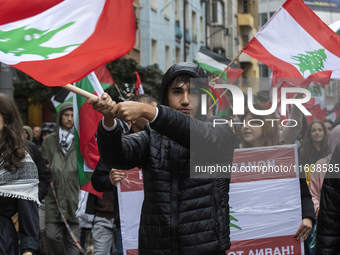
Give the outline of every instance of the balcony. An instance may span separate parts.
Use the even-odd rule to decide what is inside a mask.
[[[176,40],[179,40],[180,41],[183,35],[182,36],[182,32],[180,27],[180,23],[181,22],[177,21],[175,23],[175,34]]]
[[[250,15],[252,14],[246,13],[242,13],[244,14],[239,13],[237,17],[238,19],[238,25],[241,26],[247,26],[253,28],[254,28],[254,18]]]

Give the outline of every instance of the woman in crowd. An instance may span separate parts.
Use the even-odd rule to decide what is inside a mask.
[[[304,139],[299,152],[299,164],[304,166],[305,174],[307,185],[309,185],[310,178],[314,167],[314,164],[320,159],[327,156],[329,152],[327,145],[327,131],[325,126],[323,122],[319,120],[313,120],[308,126]]]
[[[0,227],[0,255],[15,255],[22,254],[27,255],[38,254],[40,245],[39,239],[38,192],[38,172],[36,166],[27,152],[27,149],[22,138],[22,121],[18,110],[14,102],[8,95],[0,93]],[[19,222],[20,247],[19,247],[17,235],[14,225],[10,218],[18,212]]]
[[[321,159],[316,162],[314,170],[311,176],[309,187],[312,198],[314,204],[314,208],[317,216],[318,214],[320,203],[320,199],[322,186],[325,174],[328,167],[328,165],[337,144],[340,143],[340,126],[336,126],[332,131],[329,137],[328,142],[328,147],[331,153],[328,156]]]
[[[247,107],[241,121],[245,120],[245,125],[241,127],[241,144],[242,148],[269,146],[280,145],[280,140],[282,140],[277,125],[272,125],[272,121],[266,121],[266,119],[276,119],[275,115],[274,113],[270,115],[262,116],[255,115],[250,112]],[[294,236],[298,239],[301,237],[306,240],[310,231],[313,227],[315,215],[311,198],[311,196],[306,183],[305,180],[300,178],[301,203],[302,211],[302,222],[300,227]],[[255,103],[254,108],[258,110],[269,110],[268,106],[262,103]],[[252,119],[257,119],[262,120],[264,124],[260,121],[251,121],[252,127],[248,125],[248,121]]]
[[[327,134],[327,138],[329,137],[330,133],[331,133],[333,128],[332,127],[334,123],[333,121],[329,119],[325,119],[324,122],[325,128],[326,126]]]

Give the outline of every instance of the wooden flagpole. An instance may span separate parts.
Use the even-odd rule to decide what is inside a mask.
[[[242,49],[238,54],[229,64],[220,74],[218,77],[219,79],[223,74],[233,63],[242,53]]]
[[[84,97],[88,99],[93,98],[91,97],[95,97],[95,95],[88,92],[84,90],[70,84],[66,84],[68,85],[61,86],[64,88],[79,95]],[[116,84],[115,85],[117,90],[121,97],[122,98],[123,98]]]
[[[242,53],[243,51],[241,50],[238,54],[229,64],[220,74],[218,77],[219,79],[223,74],[232,64]],[[227,89],[220,95],[219,96],[221,97],[229,90]],[[209,111],[211,112],[213,105],[211,105],[208,110],[209,113]],[[233,111],[233,108],[231,104],[230,106]]]
[[[66,84],[68,85],[61,86],[64,88],[81,96],[85,97],[85,98],[89,99],[93,97],[95,97],[95,95],[88,92],[84,90],[70,84]]]

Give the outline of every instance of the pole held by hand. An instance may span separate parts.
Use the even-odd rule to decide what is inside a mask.
[[[242,53],[242,49],[238,54],[228,65],[220,74],[218,77],[219,79],[223,74],[233,63]]]
[[[96,97],[96,95],[90,93],[84,90],[70,84],[66,84],[68,85],[62,86],[62,87],[70,91],[75,93],[88,99],[93,98],[91,97]]]

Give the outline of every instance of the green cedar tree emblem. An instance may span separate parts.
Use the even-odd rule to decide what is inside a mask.
[[[327,58],[327,56],[324,51],[326,50],[324,49],[320,49],[318,50],[310,51],[306,51],[306,54],[298,54],[298,56],[291,56],[291,59],[298,61],[300,63],[292,63],[295,65],[299,66],[300,70],[301,73],[302,71],[302,76],[306,70],[309,70],[310,74],[312,74],[323,70],[324,66],[324,62]]]
[[[49,54],[56,53],[62,53],[66,49],[71,46],[76,46],[80,44],[71,45],[55,48],[48,47],[40,45],[49,40],[57,33],[74,24],[74,22],[70,22],[56,29],[50,31],[49,30],[40,30],[33,28],[25,29],[27,26],[22,27],[7,31],[0,31],[0,51],[6,53],[11,53],[16,56],[20,56],[24,54],[29,54],[38,55],[44,57],[46,60]]]
[[[231,223],[231,221],[236,221],[237,223],[238,219],[237,219],[230,214],[232,213],[236,213],[230,209],[232,209],[233,208],[229,206],[229,213],[230,213],[229,217],[230,221],[229,226],[232,227],[233,227],[239,230],[241,230],[243,229],[235,224]]]
[[[321,97],[322,95],[322,88],[320,84],[319,83],[315,84],[311,83],[308,87],[308,89],[311,93],[311,96],[314,97]]]

